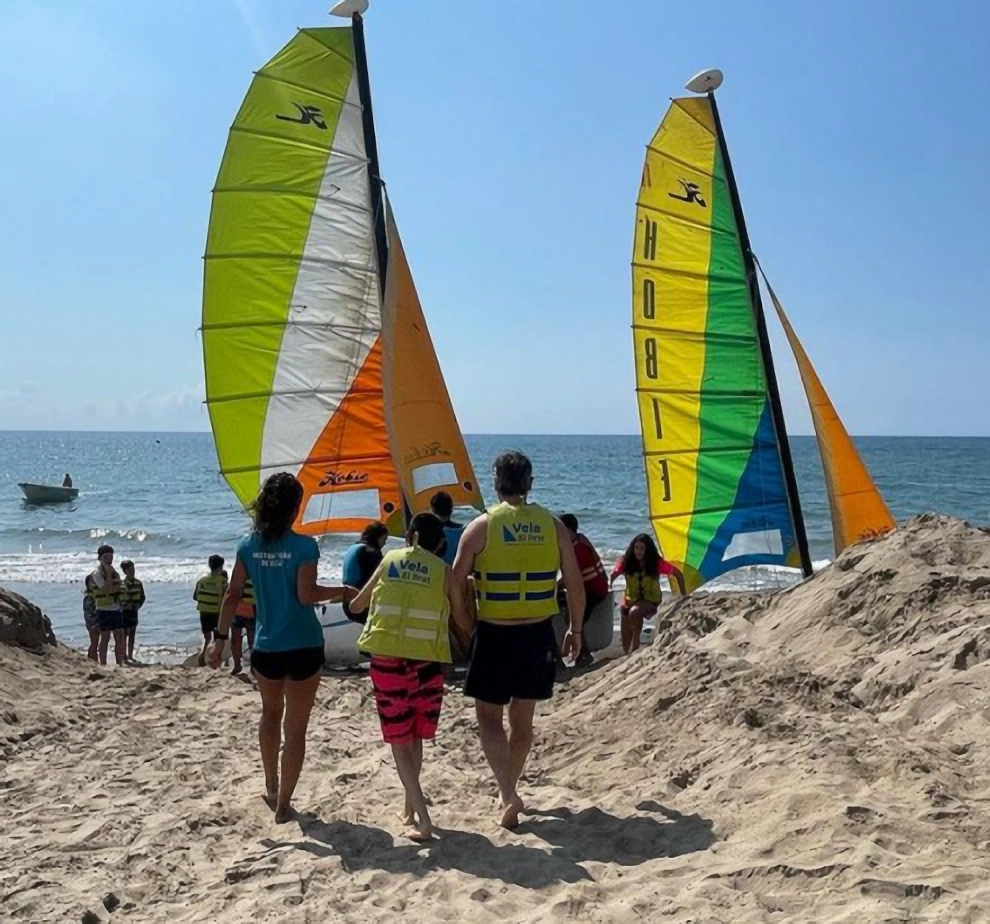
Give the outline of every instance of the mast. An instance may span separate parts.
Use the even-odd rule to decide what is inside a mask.
[[[380,297],[384,297],[388,260],[388,247],[383,199],[383,183],[381,177],[374,120],[362,14],[368,7],[368,0],[344,0],[333,8],[332,14],[342,16],[350,16],[352,22],[359,95],[362,107],[362,120],[365,149],[368,160],[368,166],[380,289]]]
[[[756,323],[759,343],[767,380],[771,412],[792,520],[794,524],[802,571],[805,577],[812,577],[813,571],[807,537],[779,391],[767,329],[756,268],[737,187],[715,97],[715,90],[722,79],[720,73],[716,86],[707,88],[707,96],[710,102],[739,236]]]
[[[386,221],[383,197],[384,183],[381,177],[374,120],[368,63],[364,33],[363,15],[369,7],[371,0],[342,0],[331,9],[331,14],[351,19],[353,32],[359,95],[362,107],[362,122],[365,151],[367,156],[374,227],[375,248],[377,256],[380,300],[384,300],[389,257]],[[408,500],[403,492],[403,519],[407,526],[413,516]]]

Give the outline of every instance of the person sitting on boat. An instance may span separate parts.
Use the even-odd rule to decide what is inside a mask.
[[[73,488],[73,482],[70,474],[66,473],[63,480],[62,486],[66,488]]]
[[[611,575],[610,585],[621,575],[625,576],[625,598],[620,610],[621,615],[620,630],[623,651],[627,654],[639,649],[644,620],[654,617],[663,597],[659,579],[661,575],[674,576],[676,572],[672,565],[662,557],[652,537],[646,534],[640,534],[635,537],[622,557],[616,562]]]
[[[344,554],[342,566],[342,583],[347,589],[343,603],[344,614],[351,621],[362,624],[367,620],[367,610],[355,610],[350,602],[366,584],[383,560],[382,550],[388,539],[388,529],[382,522],[373,522],[364,529],[358,542],[349,547]]]
[[[282,472],[269,476],[252,508],[253,530],[240,544],[208,658],[211,669],[219,668],[234,616],[248,578],[253,584],[256,601],[257,636],[251,666],[262,700],[259,740],[265,779],[265,801],[274,811],[277,825],[293,818],[291,799],[303,765],[309,719],[321,679],[324,662],[324,635],[314,605],[343,598],[343,586],[326,587],[316,583],[320,548],[314,539],[292,530],[304,498],[304,488],[292,474]],[[278,761],[284,727],[284,748]],[[230,720],[240,725],[239,715]]]
[[[199,665],[204,667],[208,647],[219,622],[221,606],[228,587],[227,573],[224,569],[224,558],[216,553],[208,558],[210,573],[198,579],[192,598],[196,602],[203,639],[203,643],[199,658]]]
[[[243,585],[242,597],[235,610],[231,633],[231,652],[234,664],[231,673],[236,676],[242,672],[243,646],[242,629],[246,635],[249,652],[254,647],[256,616],[256,601],[253,584],[248,578]]]
[[[584,585],[585,595],[584,626],[587,626],[589,618],[596,607],[606,599],[609,589],[608,577],[598,552],[586,535],[578,531],[578,518],[573,514],[567,513],[560,516],[560,521],[568,531],[572,539],[575,555]],[[579,667],[589,666],[593,661],[593,657],[582,633],[580,654],[574,663]],[[563,590],[562,584],[558,590]]]
[[[114,655],[116,664],[121,665],[126,661],[126,642],[120,603],[121,587],[119,574],[113,566],[114,549],[108,545],[103,545],[98,548],[98,566],[91,576],[97,612],[97,620],[100,633],[98,654],[100,665],[106,665],[110,640],[112,635],[114,642]]]
[[[390,745],[405,793],[404,821],[408,827],[407,836],[416,842],[432,838],[433,827],[420,782],[424,740],[432,740],[436,734],[443,699],[443,665],[452,661],[449,634],[451,627],[464,645],[471,629],[459,597],[451,593],[451,569],[442,558],[446,534],[439,518],[427,512],[413,517],[406,537],[407,547],[385,553],[382,562],[352,603],[356,609],[368,611],[366,624],[357,644],[358,650],[371,655],[370,673],[384,741]]]
[[[132,662],[134,652],[136,632],[139,619],[139,611],[146,601],[146,597],[142,582],[135,577],[135,571],[133,561],[126,560],[121,563],[121,568],[125,576],[122,583],[121,602],[122,620],[126,638],[126,645],[127,659]]]
[[[84,623],[89,636],[90,642],[87,654],[88,659],[99,662],[98,651],[100,632],[98,623],[94,583],[92,573],[85,577],[85,586],[83,602]]]
[[[446,541],[446,545],[443,557],[444,561],[449,565],[453,564],[460,539],[465,527],[461,524],[451,520],[454,508],[452,497],[446,492],[441,490],[434,494],[430,501],[431,511],[442,523]]]

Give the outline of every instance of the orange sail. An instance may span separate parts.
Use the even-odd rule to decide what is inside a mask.
[[[383,373],[386,419],[392,456],[405,499],[414,514],[429,510],[431,497],[438,490],[447,490],[456,505],[484,508],[472,466],[455,415],[390,205],[386,209],[389,260],[382,314]]]
[[[761,266],[760,271],[795,358],[809,402],[823,467],[832,520],[834,548],[837,555],[847,547],[861,541],[877,537],[895,528],[896,523],[838,415]]]

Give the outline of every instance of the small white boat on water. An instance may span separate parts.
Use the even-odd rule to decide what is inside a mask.
[[[70,502],[78,498],[79,490],[73,487],[34,484],[30,483],[19,483],[18,486],[24,495],[25,501],[31,504],[50,504]]]

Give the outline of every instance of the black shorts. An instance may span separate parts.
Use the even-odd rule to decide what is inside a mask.
[[[269,680],[281,680],[304,681],[321,672],[325,662],[324,646],[270,652],[255,649],[251,656],[251,671]]]
[[[137,627],[139,622],[138,611],[136,610],[122,610],[122,625],[124,629],[132,629]]]
[[[202,634],[207,638],[211,638],[214,631],[217,630],[219,623],[219,613],[200,613],[199,616]]]
[[[232,623],[233,628],[248,630],[253,630],[255,625],[255,617],[241,616],[235,616]]]
[[[506,705],[513,699],[546,700],[552,698],[558,648],[551,618],[537,623],[515,625],[478,622],[472,644],[470,659],[464,686],[464,695],[495,705]]]
[[[97,611],[97,624],[101,632],[115,632],[123,629],[124,625],[122,613],[118,610],[112,611]]]

